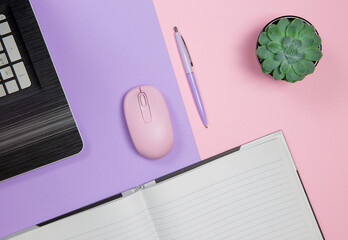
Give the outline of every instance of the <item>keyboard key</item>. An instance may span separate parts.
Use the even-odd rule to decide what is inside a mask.
[[[8,64],[8,61],[5,53],[1,53],[3,54],[0,54],[0,67],[4,65]]]
[[[3,79],[4,80],[8,79],[14,76],[12,71],[11,68],[12,67],[5,67],[7,68],[0,69],[0,72]]]
[[[3,14],[0,14],[0,21],[7,19],[5,18],[7,17]]]
[[[2,22],[4,23],[0,23],[0,34],[3,35],[7,34],[11,32],[8,22]]]
[[[13,68],[14,70],[20,85],[21,89],[23,89],[27,88],[31,86],[31,82],[25,67],[23,62],[19,62],[19,63],[13,65]]]
[[[7,50],[9,57],[11,61],[12,62],[16,61],[22,58],[20,54],[16,43],[14,39],[13,35],[10,35],[10,36],[3,38],[3,42],[6,50]]]
[[[7,91],[9,94],[19,91],[19,89],[17,84],[15,80],[12,80],[7,82],[6,81],[5,85],[7,89]]]
[[[4,88],[3,85],[0,84],[0,97],[6,96],[6,93]]]

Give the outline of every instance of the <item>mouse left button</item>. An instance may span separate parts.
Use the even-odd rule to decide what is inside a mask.
[[[151,123],[152,119],[152,117],[149,104],[148,101],[148,99],[145,93],[142,92],[138,94],[138,101],[139,105],[142,115],[143,119],[145,123]]]

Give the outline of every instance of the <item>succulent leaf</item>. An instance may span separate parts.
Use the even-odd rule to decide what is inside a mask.
[[[286,59],[284,60],[283,60],[280,66],[280,70],[282,73],[286,73],[289,69],[291,66],[287,59]]]
[[[280,52],[275,56],[276,60],[281,61],[285,59],[285,53],[284,52]]]
[[[273,72],[273,76],[275,80],[280,80],[284,78],[285,76],[285,74],[281,72],[279,67],[278,67],[274,69]]]
[[[314,72],[315,68],[315,66],[313,62],[312,61],[304,60],[303,61],[304,65],[305,63],[306,69],[306,74],[312,74]]]
[[[267,49],[273,53],[278,53],[281,49],[282,51],[282,45],[280,43],[272,41],[273,42],[269,42],[267,45]]]
[[[287,27],[286,32],[286,36],[292,38],[296,38],[297,32],[297,27],[291,24]]]
[[[301,61],[304,59],[305,59],[305,57],[304,53],[298,51],[298,49],[294,49],[293,51],[289,52],[286,53],[286,56],[289,62],[290,63],[292,64],[296,62]]]
[[[257,53],[258,57],[262,59],[266,59],[272,57],[273,57],[274,54],[268,50],[266,46],[262,46],[257,49]]]
[[[321,39],[319,35],[315,35],[313,38],[314,42],[312,47],[315,48],[319,48],[321,44]]]
[[[303,50],[307,49],[312,48],[312,47],[314,44],[314,40],[312,39],[304,39],[303,41],[302,39],[302,45],[301,47]]]
[[[293,67],[291,67],[286,73],[286,78],[289,82],[293,82],[292,83],[297,81],[300,80],[300,76],[293,70]]]
[[[300,31],[298,36],[300,40],[308,39],[312,39],[313,38],[315,34],[315,30],[313,26],[306,26]]]
[[[304,51],[305,59],[312,61],[316,61],[319,60],[322,56],[322,52],[318,49],[309,49]]]
[[[281,41],[283,37],[281,32],[278,26],[277,26],[273,24],[271,24],[268,29],[267,32],[268,35],[270,39],[274,41],[279,42]]]
[[[299,40],[295,40],[293,43],[296,48],[300,48],[302,46],[302,42]]]
[[[299,33],[304,26],[304,24],[302,20],[298,19],[294,19],[291,23],[291,25],[295,26],[297,30],[296,33]]]
[[[286,36],[283,42],[283,46],[285,47],[289,47],[291,44],[293,40],[291,39],[293,38],[287,37]]]
[[[257,54],[261,61],[261,68],[264,73],[270,74],[277,80],[282,79],[289,82],[294,82],[302,80],[305,76],[314,72],[315,68],[315,61],[318,61],[322,57],[321,46],[321,39],[313,26],[299,19],[296,19],[290,22],[287,18],[284,18],[279,20],[277,24],[271,24],[266,27],[263,33],[260,34],[258,41],[260,45],[257,50]]]
[[[270,58],[269,58],[263,61],[261,66],[264,73],[269,73],[280,65],[280,61],[277,60],[272,57]]]
[[[290,21],[286,18],[282,18],[278,23],[277,25],[282,33],[282,34],[285,38],[285,31],[287,27],[290,23]]]
[[[270,42],[272,41],[268,36],[266,32],[262,32],[259,37],[258,42],[262,45],[266,45]]]
[[[295,72],[299,75],[305,75],[307,70],[307,68],[305,64],[302,62],[305,60],[298,62],[296,62],[292,65]]]
[[[303,27],[303,21],[299,20],[300,19],[296,19],[291,22],[291,23],[287,28],[286,32],[286,36],[294,38],[296,38],[298,34]]]

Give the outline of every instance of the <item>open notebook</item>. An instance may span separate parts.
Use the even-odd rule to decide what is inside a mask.
[[[112,201],[74,215],[49,223],[12,238],[16,240],[47,240],[66,240],[149,239],[218,239],[249,240],[272,239],[313,240],[324,239],[310,205],[283,135],[280,131],[191,166],[149,183],[120,194],[118,199]]]

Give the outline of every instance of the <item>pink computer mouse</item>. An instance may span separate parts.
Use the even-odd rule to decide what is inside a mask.
[[[161,92],[154,86],[145,85],[134,88],[127,93],[124,99],[124,111],[125,117],[130,134],[137,151],[143,156],[150,159],[157,159],[162,157],[169,153],[173,146],[174,142],[174,137],[172,124],[167,104]]]

